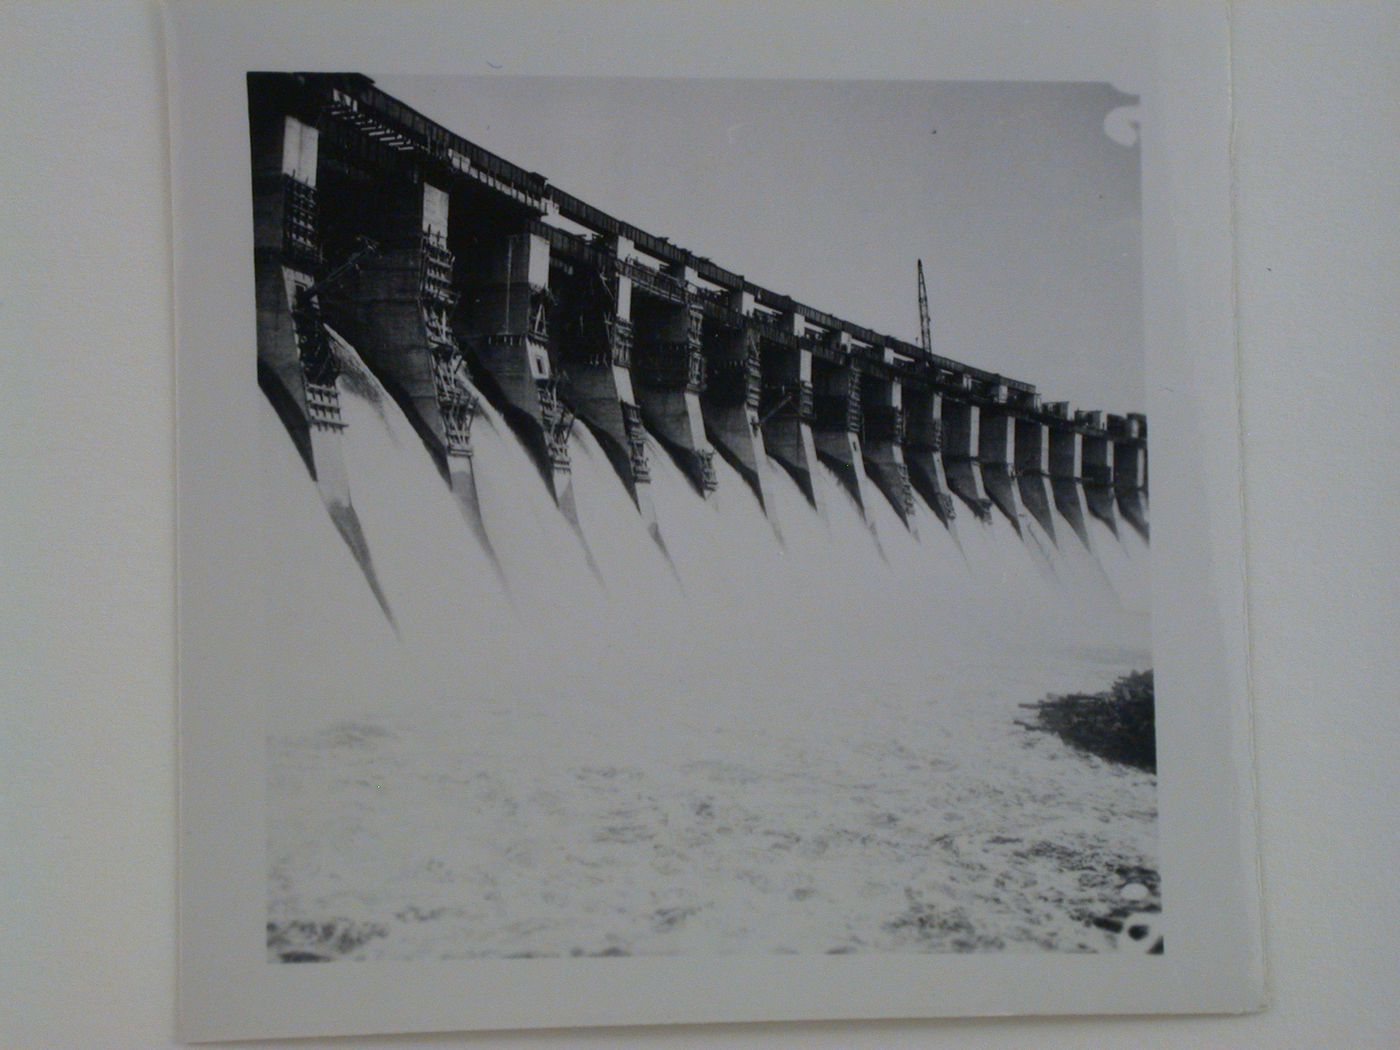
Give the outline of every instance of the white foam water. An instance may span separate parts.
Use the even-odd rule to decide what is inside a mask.
[[[413,428],[390,397],[367,375],[342,385],[343,448],[353,501],[397,631],[382,614],[271,407],[262,410],[266,599],[270,955],[274,958],[455,958],[495,955],[991,950],[1010,947],[1092,951],[1108,943],[1086,918],[1110,909],[1125,879],[1156,881],[1154,778],[1071,752],[1056,739],[1017,727],[1018,706],[1057,691],[1100,689],[1126,670],[1148,666],[1146,545],[1095,531],[1090,552],[1068,529],[1023,539],[1005,518],[957,517],[955,537],[920,503],[910,532],[872,483],[865,514],[830,470],[818,471],[826,512],[819,517],[781,465],[770,463],[765,512],[742,478],[717,456],[718,492],[704,500],[660,446],[650,442],[651,492],[667,553],[657,546],[602,449],[581,424],[570,441],[579,522],[598,575],[529,456],[501,418],[485,405],[472,431],[476,485],[504,588]]]

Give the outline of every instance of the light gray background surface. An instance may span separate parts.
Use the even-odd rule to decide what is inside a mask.
[[[4,813],[0,1041],[13,1047],[160,1047],[169,1044],[173,1013],[174,828],[171,411],[164,104],[157,17],[142,3],[92,7],[4,8],[0,28],[10,54],[0,72],[5,126],[0,239],[0,391],[0,559],[7,593],[0,636]],[[1390,1045],[1400,1032],[1393,990],[1400,932],[1390,894],[1397,862],[1394,755],[1400,750],[1400,671],[1394,646],[1400,450],[1395,413],[1397,246],[1400,182],[1393,160],[1393,128],[1400,124],[1400,12],[1395,8],[1284,9],[1245,5],[1234,17],[1238,163],[1239,284],[1261,830],[1275,1008],[1256,1018],[1139,1021],[973,1021],[361,1040],[354,1045],[571,1046],[973,1046]]]

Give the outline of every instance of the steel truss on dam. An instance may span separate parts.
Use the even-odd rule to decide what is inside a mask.
[[[662,539],[649,491],[648,432],[670,453],[703,496],[716,489],[715,454],[725,457],[764,503],[769,458],[781,464],[820,510],[819,460],[836,472],[862,509],[884,497],[912,530],[916,493],[950,527],[960,505],[982,520],[1003,514],[1019,532],[1026,514],[1056,540],[1066,527],[1087,544],[1090,514],[1116,531],[1120,518],[1147,538],[1147,427],[1144,415],[1116,416],[1043,401],[1033,385],[978,369],[797,302],[659,237],[622,222],[432,122],[355,74],[249,74],[260,380],[331,507],[353,517],[340,449],[337,335],[350,343],[413,423],[488,551],[472,469],[471,427],[483,396],[503,414],[532,454],[556,501],[577,528],[567,438],[576,419],[595,434],[659,543]],[[359,527],[337,520],[353,548]]]

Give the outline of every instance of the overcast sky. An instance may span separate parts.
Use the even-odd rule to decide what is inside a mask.
[[[1140,149],[1121,109],[1137,101],[1106,84],[475,77],[374,77],[381,87],[440,123],[624,220],[679,244],[780,293],[915,343],[919,341],[915,262],[922,257],[928,276],[935,352],[1034,383],[1047,398],[1121,413],[1143,409],[1141,285]]]

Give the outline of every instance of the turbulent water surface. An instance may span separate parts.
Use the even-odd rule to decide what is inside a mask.
[[[1058,739],[1018,728],[1019,706],[1056,691],[1100,689],[1126,670],[1148,666],[1146,547],[1130,529],[1094,525],[1093,555],[1059,522],[1058,545],[1026,520],[1024,541],[1003,517],[983,525],[964,512],[951,535],[921,503],[913,537],[871,484],[871,526],[835,476],[822,472],[825,518],[814,513],[784,470],[772,464],[767,515],[738,475],[719,461],[720,491],[704,502],[660,447],[652,446],[653,490],[669,563],[591,434],[577,425],[571,446],[580,520],[598,575],[510,428],[487,408],[472,432],[485,523],[504,571],[497,577],[410,424],[370,377],[343,377],[344,449],[353,498],[395,626],[384,617],[272,408],[264,405],[261,434],[266,503],[269,957],[283,960],[680,953],[1031,950],[1098,950],[1114,943],[1092,920],[1123,911],[1125,886],[1139,908],[1156,906],[1155,778],[1070,751]]]

